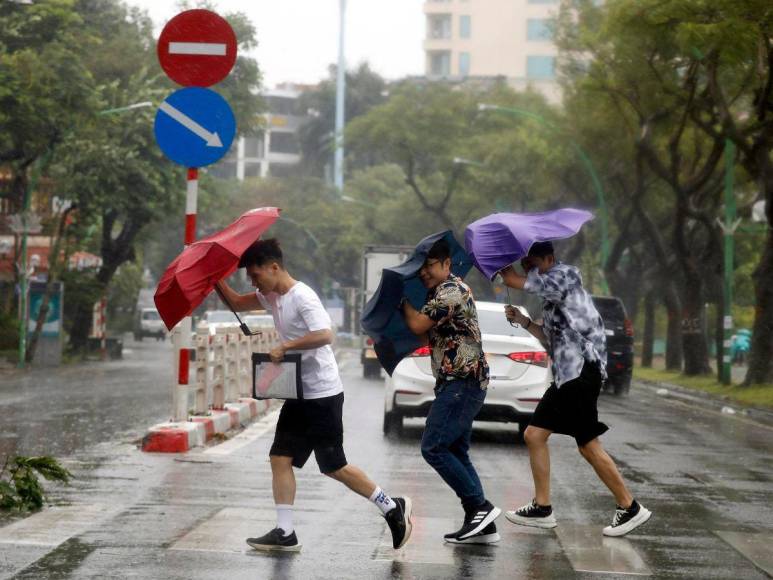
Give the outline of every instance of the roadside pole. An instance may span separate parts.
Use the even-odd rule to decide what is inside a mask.
[[[728,138],[725,142],[725,222],[717,218],[718,223],[723,232],[724,242],[724,259],[723,276],[724,280],[723,297],[724,313],[723,320],[723,349],[721,373],[721,382],[726,385],[730,385],[732,381],[731,338],[734,326],[732,312],[734,286],[733,281],[734,259],[734,234],[741,220],[736,218],[736,206],[734,189],[735,144]]]

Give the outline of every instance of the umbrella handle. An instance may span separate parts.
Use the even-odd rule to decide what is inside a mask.
[[[251,331],[245,323],[241,319],[217,283],[215,289],[222,301],[225,303],[235,316],[239,324],[240,328],[242,332],[245,336],[252,336],[261,335],[263,331]]]

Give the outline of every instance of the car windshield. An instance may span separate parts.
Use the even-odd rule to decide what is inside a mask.
[[[144,311],[142,314],[142,319],[145,320],[159,320],[160,318],[158,311],[154,310],[150,311]]]
[[[504,312],[504,304],[502,312],[478,310],[478,315],[480,327],[483,334],[492,334],[517,337],[527,337],[532,336],[527,331],[520,327],[515,327],[510,324],[506,318]]]
[[[603,320],[608,321],[623,321],[625,318],[625,313],[621,302],[615,299],[594,298],[593,301],[597,309]]]
[[[211,311],[206,313],[206,323],[220,323],[237,322],[234,314],[229,311]]]

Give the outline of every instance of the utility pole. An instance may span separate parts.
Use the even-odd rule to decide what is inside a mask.
[[[731,385],[732,362],[731,357],[731,338],[734,326],[732,312],[734,286],[733,281],[734,259],[734,234],[741,220],[736,218],[736,206],[734,190],[735,145],[732,140],[726,138],[725,145],[725,222],[717,218],[719,225],[723,232],[724,242],[724,265],[723,272],[724,284],[723,348],[721,375],[721,382],[726,385]]]
[[[335,130],[334,177],[334,185],[340,195],[343,191],[344,184],[343,173],[344,152],[343,133],[345,121],[345,71],[346,67],[345,56],[345,24],[346,0],[340,0],[339,52],[338,54],[337,77]]]

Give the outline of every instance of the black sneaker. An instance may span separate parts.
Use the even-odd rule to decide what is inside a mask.
[[[394,549],[398,549],[405,545],[409,539],[412,531],[412,524],[411,520],[412,506],[410,498],[394,497],[393,501],[398,505],[383,516],[386,520],[392,535]]]
[[[246,543],[256,550],[269,551],[284,551],[293,552],[300,551],[301,546],[294,531],[288,535],[280,528],[275,528],[263,536],[258,538],[247,538]]]
[[[501,510],[487,501],[482,506],[466,513],[462,528],[455,532],[444,536],[445,540],[454,543],[464,543],[464,541],[478,534],[484,530],[501,514]]]
[[[634,500],[630,507],[626,509],[618,506],[611,525],[604,528],[602,533],[606,536],[616,537],[625,535],[637,527],[643,524],[650,519],[652,513]]]
[[[551,506],[541,506],[536,503],[536,500],[532,500],[532,502],[513,511],[507,511],[505,515],[511,523],[527,526],[547,529],[556,527],[557,525]]]
[[[445,540],[450,543],[461,544],[492,544],[500,541],[500,536],[497,531],[496,524],[493,522],[489,524],[482,530],[476,534],[469,536],[464,539],[460,539],[456,534],[449,534],[445,536]]]

